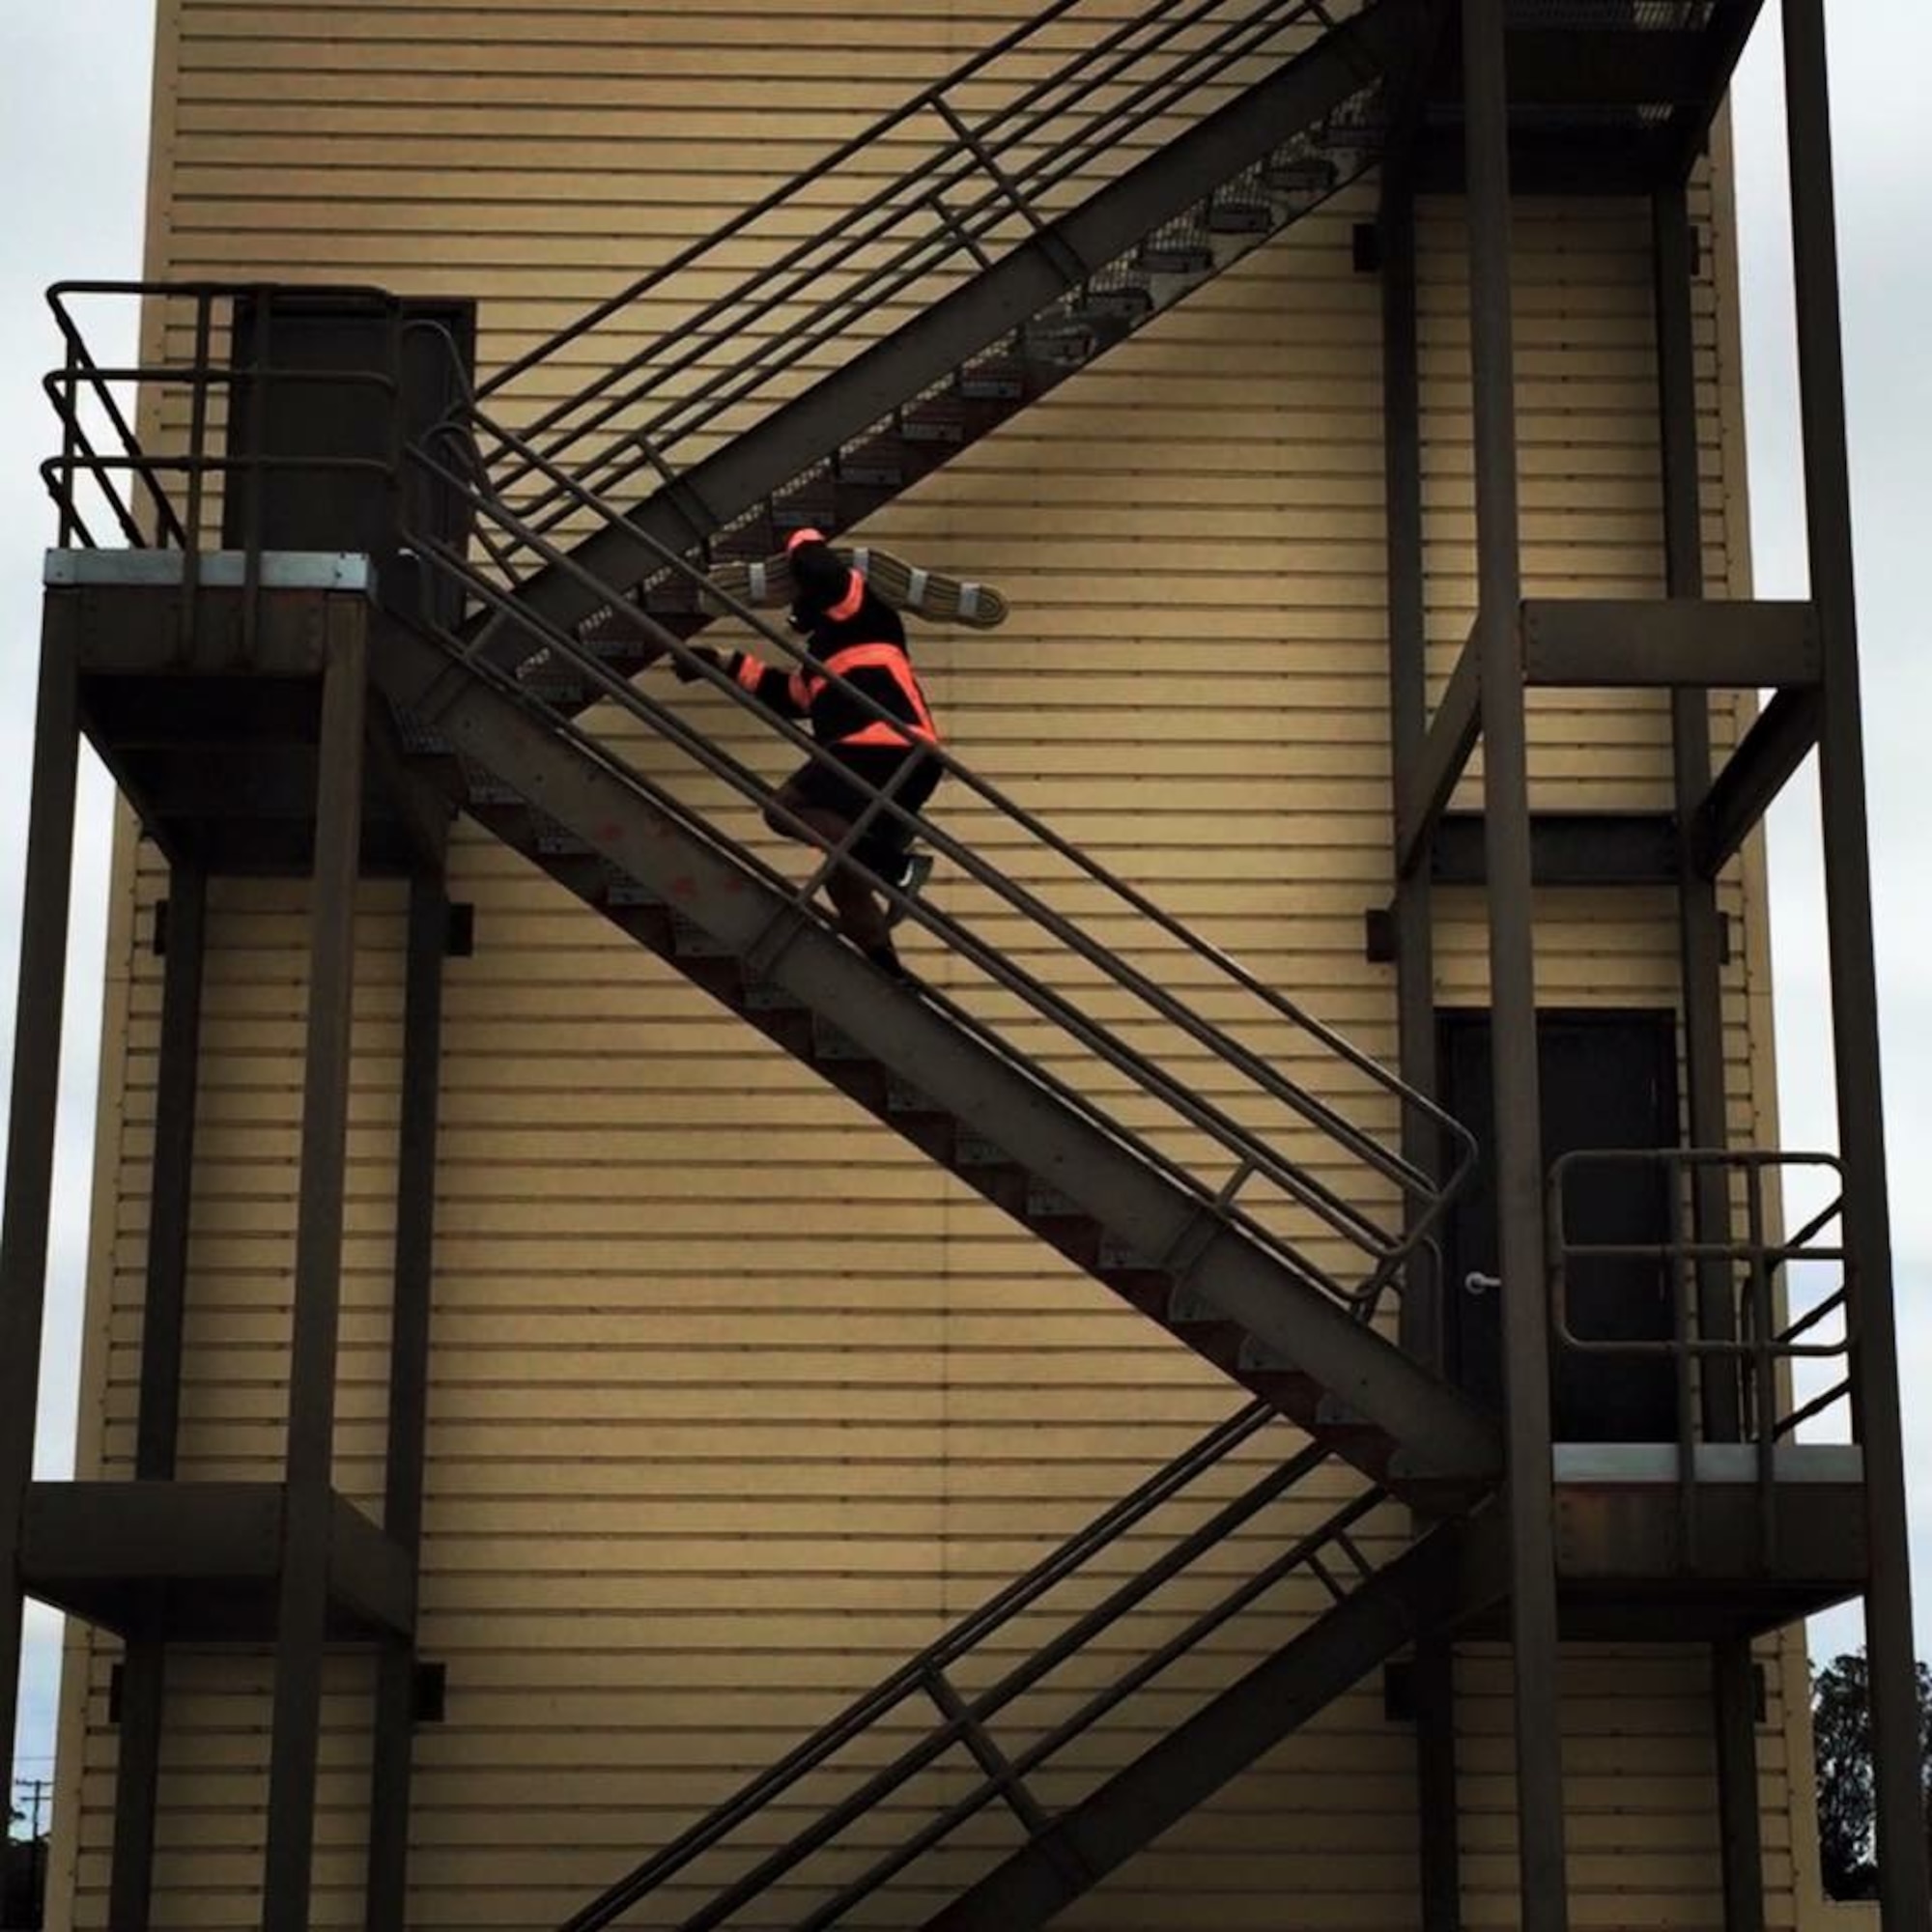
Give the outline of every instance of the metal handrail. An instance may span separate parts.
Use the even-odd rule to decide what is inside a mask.
[[[685,1932],[713,1932],[951,1750],[982,1742],[986,1723],[1325,1463],[1327,1452],[1310,1447],[1264,1473],[1179,1540],[970,1699],[952,1690],[944,1669],[1088,1561],[1059,1552],[994,1604],[1024,1590],[1026,1602],[996,1617],[979,1612],[980,1629],[964,1641],[946,1639],[897,1671],[791,1753],[565,1921],[559,1932],[600,1932],[758,1814],[771,1803],[923,1689],[940,1703],[941,1720],[681,1921]],[[1009,1760],[1003,1776],[986,1775],[915,1834],[815,1910],[803,1925],[833,1926],[859,1902],[1042,1765],[1298,1570],[1321,1576],[1321,1553],[1331,1547],[1345,1553],[1361,1578],[1373,1574],[1349,1531],[1386,1500],[1386,1492],[1371,1484],[1226,1593]],[[1197,1447],[1193,1473],[1166,1485],[1166,1496],[1177,1495],[1227,1451],[1207,1460]],[[1246,1410],[1223,1429],[1249,1434]]]
[[[873,886],[943,939],[952,953],[982,970],[1191,1123],[1232,1149],[1250,1144],[1242,1130],[1184,1086],[1151,1068],[1143,1057],[1060,994],[957,922],[921,900],[911,900],[892,882],[871,875]],[[1242,1225],[1291,1267],[1328,1293],[1368,1312],[1393,1264],[1385,1262],[1361,1289],[1350,1289],[1290,1241],[1235,1208],[1232,1186],[1218,1192],[1033,1060],[1018,1055],[999,1034],[928,987],[924,997],[1001,1058],[1081,1114],[1197,1199],[1203,1209]],[[539,633],[550,646],[569,657],[604,696],[631,712],[749,800],[773,810],[775,799],[766,781],[714,745],[675,712],[615,675],[560,630],[546,624]],[[577,725],[560,723],[545,703],[524,689],[526,706],[612,775],[665,810],[672,796]],[[456,554],[432,538],[421,553],[451,581],[480,596],[488,609],[522,622],[527,614],[507,594],[472,576]],[[890,809],[919,827],[935,847],[1010,896],[1022,892],[928,821],[908,814],[895,805]],[[520,691],[516,679],[481,659],[470,661],[453,633],[442,634],[453,658],[513,695]],[[745,866],[758,863],[741,848],[726,845],[691,814],[679,812],[679,821]],[[766,719],[769,727],[817,758],[818,748],[786,721]],[[823,849],[824,841],[815,830],[779,807],[792,835]],[[1236,1170],[1239,1176],[1280,1166],[1264,1155]],[[792,883],[769,867],[756,868],[789,896]],[[1285,1185],[1300,1179],[1285,1169]]]
[[[740,279],[731,289],[526,425],[526,436],[555,459],[695,363],[724,335],[742,345],[744,330],[913,215],[933,213],[928,204],[1015,148],[1184,29],[1212,17],[1226,0],[1170,0],[1166,7],[1124,23],[984,119],[965,142],[954,133],[938,156],[875,191],[824,229]],[[688,436],[847,326],[852,308],[890,299],[918,276],[965,252],[984,266],[981,242],[1016,199],[1046,192],[1262,47],[1270,37],[1311,19],[1331,25],[1329,12],[1308,0],[1274,0],[1223,25],[1207,46],[1187,49],[1169,71],[1138,87],[1024,162],[1017,172],[1003,169],[969,210],[949,209],[936,228],[803,318],[792,319],[771,355],[738,356],[694,394],[679,397],[578,473],[602,489],[615,486],[608,465],[634,440],[645,445],[626,474],[663,458],[668,425],[703,401],[712,404],[674,432]],[[947,93],[1066,11],[1064,3],[911,99],[786,185],[526,355],[478,390],[485,397],[651,295],[673,274],[697,268],[709,250],[725,244],[924,110],[945,107]],[[609,392],[668,352],[664,366],[611,399]],[[1055,90],[1076,89],[1073,101],[1026,113]],[[781,293],[744,313],[757,292],[791,277]],[[605,397],[591,418],[562,429],[568,417]],[[507,492],[529,472],[515,467],[497,485]],[[1121,52],[1128,40],[1152,28],[1155,38]]]
[[[715,229],[557,330],[477,387],[478,399],[484,399],[560,353],[671,280],[695,268],[709,251],[737,240],[751,228],[815,183],[877,144],[951,92],[973,79],[1091,0],[1053,0],[1045,7],[827,154],[817,161]],[[1061,83],[1094,55],[1111,51],[1131,32],[1158,16],[1158,11],[1134,15],[1098,43],[1089,43],[1064,68],[1020,98],[1024,102],[1049,85]],[[1312,5],[1301,10],[1332,25],[1333,8]],[[550,425],[541,417],[527,428],[533,436]],[[646,351],[620,367],[636,366]]]
[[[239,474],[257,479],[278,471],[367,472],[394,490],[400,474],[400,441],[389,458],[270,455],[258,448],[240,454],[208,452],[208,395],[213,390],[250,388],[263,399],[277,387],[322,384],[375,389],[393,401],[401,394],[397,373],[361,368],[321,369],[277,365],[262,359],[218,365],[210,360],[213,309],[253,298],[266,303],[288,284],[98,279],[58,281],[44,296],[67,351],[65,364],[43,375],[42,386],[63,427],[62,452],[39,465],[41,477],[61,515],[60,543],[78,533],[89,548],[95,543],[77,509],[76,485],[82,472],[99,489],[130,548],[152,547],[133,505],[112,481],[117,472],[139,477],[152,500],[158,542],[191,554],[196,548],[207,478]],[[93,355],[71,306],[74,299],[94,297],[186,301],[194,304],[194,355],[186,363],[157,358],[129,365],[102,366]],[[135,384],[187,391],[193,397],[187,448],[179,455],[156,455],[144,450],[115,392]],[[374,308],[394,309],[392,293],[360,284],[302,284],[296,290],[302,298],[364,301]],[[99,405],[121,445],[120,455],[102,455],[86,430],[78,402],[83,391]],[[169,475],[186,479],[186,502],[179,505],[163,483]]]
[[[1667,1360],[1672,1372],[1680,1539],[1687,1560],[1693,1557],[1700,1532],[1697,1499],[1699,1441],[1744,1440],[1753,1451],[1757,1538],[1762,1560],[1772,1561],[1779,1521],[1774,1505],[1777,1446],[1804,1423],[1851,1396],[1850,1363],[1857,1341],[1857,1267],[1846,1240],[1821,1243],[1818,1237],[1843,1215],[1843,1171],[1836,1155],[1786,1151],[1664,1148],[1578,1150],[1559,1157],[1549,1170],[1546,1225],[1552,1349],[1603,1358]],[[1574,1260],[1647,1260],[1663,1265],[1669,1291],[1672,1333],[1667,1339],[1617,1339],[1578,1334],[1569,1305],[1568,1268]],[[1566,1230],[1566,1183],[1572,1174],[1594,1167],[1652,1167],[1664,1176],[1669,1235],[1663,1242],[1574,1242]],[[1789,1236],[1775,1239],[1769,1232],[1764,1179],[1793,1169],[1817,1169],[1836,1178],[1836,1197]],[[1736,1235],[1728,1199],[1717,1229],[1685,1230],[1685,1182],[1707,1174],[1738,1176],[1744,1182],[1745,1231]],[[1795,1262],[1842,1264],[1843,1285],[1807,1313],[1778,1327],[1778,1275]],[[1805,1360],[1844,1360],[1845,1376],[1814,1398],[1794,1407],[1785,1404],[1791,1364]],[[1733,1309],[1734,1281],[1725,1281],[1723,1321],[1735,1333],[1701,1333],[1701,1315],[1712,1269],[1744,1268],[1744,1294]],[[1845,1318],[1840,1340],[1805,1341],[1833,1313]],[[1858,1438],[1858,1416],[1853,1404],[1852,1434]],[[1709,1406],[1700,1423],[1700,1394]]]
[[[1274,1417],[1270,1405],[1258,1400],[1216,1426],[1179,1456],[836,1716],[603,1894],[569,1923],[572,1929],[611,1922],[596,1914],[622,1912],[680,1871],[920,1690],[930,1672],[942,1671],[983,1643],[1260,1432]]]
[[[1383,1229],[1319,1180],[1278,1160],[1259,1139],[1190,1092],[1156,1074],[1142,1056],[958,927],[923,901],[907,902],[913,914],[1050,1017],[1239,1156],[1245,1170],[1264,1175],[1376,1261],[1365,1283],[1347,1287],[1298,1254],[1295,1262],[1344,1299],[1372,1299],[1434,1225],[1474,1162],[1474,1140],[1442,1110],[1216,949],[950,754],[933,754],[962,784],[1290,1023],[1402,1104],[1415,1107],[1459,1151],[1452,1174],[1439,1187],[1430,1177],[1309,1093],[936,826],[887,798],[881,807],[1012,906],[1388,1180],[1424,1205],[1401,1232]],[[505,615],[529,627],[533,644],[563,657],[609,696],[697,756],[690,726],[668,720],[666,709],[612,673],[569,634],[493,595],[471,568],[430,546],[437,562]],[[775,719],[730,680],[711,670],[679,639],[545,538],[528,532],[535,554],[617,605],[666,650],[698,667],[706,680],[813,758],[825,755],[810,738],[787,721]],[[840,687],[865,714],[890,719],[865,693],[827,672],[754,611],[713,590],[735,613],[788,658]],[[514,514],[424,452],[440,481],[469,495],[477,516],[518,526]],[[668,568],[697,578],[690,565],[667,547],[644,538]],[[571,483],[585,507],[614,522],[618,514]],[[451,649],[473,660],[474,646],[450,639]]]

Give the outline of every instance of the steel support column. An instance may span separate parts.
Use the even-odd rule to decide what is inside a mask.
[[[1674,788],[1680,838],[1678,894],[1688,1121],[1691,1146],[1716,1151],[1727,1143],[1721,976],[1721,931],[1716,885],[1695,864],[1689,830],[1713,780],[1709,696],[1702,687],[1682,687],[1671,697]],[[1680,185],[1653,198],[1653,221],[1666,588],[1671,598],[1701,599],[1705,593],[1697,445],[1690,241],[1687,192]],[[1741,1414],[1737,1380],[1707,1361],[1702,1378],[1703,1426],[1707,1440],[1737,1440]],[[1699,1286],[1699,1332],[1708,1339],[1734,1340],[1737,1327],[1726,1268],[1715,1264],[1702,1270]],[[1729,1215],[1725,1179],[1719,1169],[1699,1170],[1692,1206],[1697,1240],[1717,1242],[1727,1237]]]
[[[1826,43],[1822,0],[1783,0],[1784,60],[1791,186],[1798,346],[1810,582],[1825,663],[1820,781],[1837,1114],[1844,1177],[1844,1220],[1852,1272],[1853,1395],[1857,1432],[1863,1450],[1870,1572],[1865,1600],[1875,1759],[1882,1922],[1888,1932],[1923,1932],[1932,1921],[1918,1747],[1904,1463],[1885,1152],[1839,306]]]
[[[1414,198],[1406,182],[1392,180],[1385,185],[1381,211],[1385,503],[1392,775],[1392,835],[1399,836],[1405,781],[1417,760],[1428,727]],[[1418,1093],[1435,1094],[1436,1083],[1431,871],[1428,862],[1434,827],[1423,842],[1422,861],[1408,873],[1395,867],[1394,896],[1400,1077]],[[1440,1283],[1425,1264],[1420,1281],[1412,1269],[1403,1292],[1401,1339],[1406,1351],[1435,1367],[1442,1362]],[[1403,1120],[1403,1154],[1424,1172],[1436,1173],[1442,1157],[1437,1135],[1408,1109]]]
[[[1414,766],[1428,730],[1419,359],[1417,322],[1415,204],[1407,169],[1398,163],[1385,178],[1381,208],[1383,407],[1392,771],[1392,841],[1400,837],[1404,781]],[[1418,1645],[1415,1667],[1420,1886],[1425,1932],[1455,1932],[1460,1923],[1461,1886],[1454,1703],[1454,1646],[1446,1637],[1428,1636]],[[1393,867],[1400,1076],[1416,1091],[1434,1094],[1436,1084],[1431,849],[1433,826],[1413,870]],[[1426,1260],[1406,1277],[1401,1307],[1401,1343],[1409,1353],[1438,1369],[1443,1359],[1444,1285],[1439,1268]],[[1404,1117],[1403,1152],[1424,1172],[1436,1173],[1442,1155],[1435,1133],[1410,1111]]]
[[[1671,697],[1674,787],[1679,830],[1678,902],[1688,1125],[1692,1147],[1721,1150],[1728,1141],[1721,981],[1721,928],[1716,883],[1697,864],[1690,829],[1712,781],[1710,706],[1704,688],[1675,688]],[[1705,594],[1697,447],[1690,232],[1687,191],[1680,184],[1653,197],[1653,229],[1666,586],[1671,598],[1700,598]],[[1724,1639],[1712,1649],[1712,1707],[1718,1776],[1726,1932],[1763,1932],[1765,1912],[1751,1651],[1747,1639]],[[1707,1359],[1700,1383],[1702,1432],[1707,1440],[1735,1441],[1741,1436],[1741,1390],[1736,1377]],[[1729,1236],[1730,1211],[1724,1176],[1715,1167],[1697,1170],[1692,1181],[1692,1225],[1699,1242],[1723,1242]],[[1698,1283],[1698,1329],[1707,1338],[1734,1340],[1738,1331],[1728,1271],[1721,1264],[1705,1264]]]
[[[4,1199],[4,1232],[0,1232],[0,1742],[12,1767],[25,1611],[19,1566],[22,1515],[33,1464],[55,1146],[78,746],[77,672],[67,639],[50,624],[43,636],[35,721]]]
[[[296,1256],[286,1480],[287,1499],[278,1615],[264,1892],[264,1932],[307,1932],[327,1599],[328,1532],[343,1222],[367,658],[361,612],[333,625],[323,693]]]
[[[1766,1924],[1762,1837],[1757,1778],[1756,1727],[1757,1688],[1751,1642],[1746,1636],[1721,1639],[1712,1645],[1712,1705],[1719,1769],[1720,1853],[1725,1907],[1725,1932],[1763,1932]]]
[[[442,973],[449,907],[441,876],[424,873],[412,878],[410,895],[394,1263],[394,1300],[390,1356],[384,1531],[409,1553],[412,1569],[419,1551],[425,1449],[440,1051]],[[385,1639],[379,1662],[365,1906],[365,1932],[402,1932],[406,1898],[416,1654],[412,1641]]]
[[[1561,1932],[1567,1923],[1558,1631],[1553,1530],[1548,1323],[1546,1293],[1525,695],[1517,637],[1520,591],[1513,342],[1508,115],[1502,10],[1491,0],[1463,0],[1481,689],[1496,1138],[1493,1155],[1502,1278],[1508,1503],[1512,1548],[1512,1603],[1519,1853],[1523,1932]]]
[[[1420,1835],[1420,1896],[1422,1932],[1459,1932],[1463,1922],[1460,1850],[1460,1810],[1456,1719],[1456,1649],[1448,1634],[1429,1631],[1418,1638],[1413,1662]]]
[[[201,869],[178,865],[171,869],[157,1070],[135,1465],[137,1480],[169,1481],[176,1474],[207,917],[207,879]],[[131,1635],[124,1660],[108,1921],[120,1932],[146,1932],[151,1914],[156,1824],[166,1690],[166,1643],[158,1629]]]

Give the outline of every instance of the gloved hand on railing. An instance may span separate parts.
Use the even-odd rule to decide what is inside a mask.
[[[691,646],[687,654],[672,654],[671,661],[674,673],[680,683],[691,683],[700,678],[699,662],[715,670],[724,670],[722,654],[713,647]]]

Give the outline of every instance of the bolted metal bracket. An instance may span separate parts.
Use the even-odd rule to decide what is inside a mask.
[[[1370,964],[1394,964],[1398,957],[1397,928],[1392,907],[1374,907],[1366,910],[1364,917],[1364,957]]]
[[[412,1687],[412,1721],[416,1724],[441,1723],[445,1720],[446,1707],[447,1671],[445,1663],[419,1662],[414,1664]]]

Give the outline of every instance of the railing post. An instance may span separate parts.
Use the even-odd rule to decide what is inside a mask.
[[[1564,1932],[1567,1917],[1558,1632],[1552,1508],[1549,1328],[1545,1292],[1543,1188],[1524,687],[1517,637],[1520,599],[1513,347],[1508,111],[1502,11],[1492,0],[1463,0],[1466,135],[1485,830],[1494,1063],[1495,1170],[1502,1274],[1508,1498],[1511,1540],[1517,1798],[1523,1932]]]
[[[1823,710],[1820,781],[1837,1114],[1844,1171],[1846,1245],[1851,1256],[1854,1413],[1863,1455],[1869,1560],[1865,1610],[1876,1773],[1881,1911],[1886,1932],[1921,1932],[1932,1920],[1920,1766],[1895,1310],[1886,1170],[1844,393],[1826,41],[1822,0],[1783,0],[1784,60],[1792,210],[1798,350],[1811,595],[1822,644]]]

